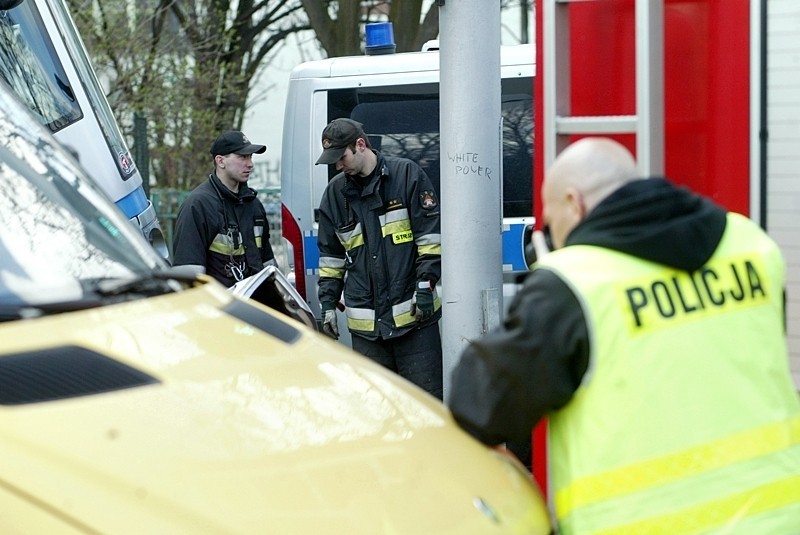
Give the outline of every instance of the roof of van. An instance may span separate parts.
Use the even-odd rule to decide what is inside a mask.
[[[433,50],[424,52],[411,52],[391,54],[337,57],[306,62],[295,67],[290,75],[291,79],[351,76],[362,74],[381,74],[428,71],[437,71],[439,67],[439,50]],[[535,46],[530,43],[520,45],[501,46],[501,66],[518,65],[532,65],[535,60]]]

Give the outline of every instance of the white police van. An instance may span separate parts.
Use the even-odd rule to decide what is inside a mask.
[[[336,118],[349,117],[362,123],[374,147],[386,154],[410,158],[420,164],[438,189],[440,180],[439,57],[438,49],[418,52],[331,58],[303,63],[291,71],[284,120],[281,167],[282,231],[285,242],[289,244],[287,256],[298,292],[305,297],[313,310],[319,311],[316,284],[318,273],[318,206],[327,183],[336,173],[334,166],[314,165],[321,150],[321,133],[327,123]],[[505,293],[512,292],[519,274],[527,269],[524,249],[529,240],[533,222],[533,117],[534,45],[501,46],[501,79],[503,125],[503,256]]]
[[[12,89],[18,97],[64,146],[70,149],[106,193],[163,257],[168,257],[168,250],[155,211],[144,190],[142,178],[132,159],[114,116],[97,80],[94,70],[64,0],[0,0],[0,76]]]

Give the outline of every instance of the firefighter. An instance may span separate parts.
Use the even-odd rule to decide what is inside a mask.
[[[384,155],[374,150],[360,123],[342,117],[328,124],[322,134],[323,151],[316,163],[334,165],[340,173],[331,180],[325,190],[320,204],[318,243],[320,258],[318,295],[322,310],[323,332],[335,339],[339,336],[336,312],[337,304],[344,293],[345,312],[353,349],[401,375],[441,400],[443,396],[442,353],[438,321],[441,315],[441,302],[435,289],[441,275],[440,211],[438,197],[426,173],[414,161]]]
[[[213,143],[210,151],[215,168],[205,181],[192,192],[181,205],[177,215],[173,244],[174,256],[174,265],[192,265],[211,276],[225,286],[230,287],[247,277],[254,275],[266,267],[277,265],[269,239],[269,227],[265,209],[257,197],[257,192],[247,185],[253,166],[253,154],[262,154],[267,150],[264,145],[254,144],[240,131],[228,131],[219,135]]]
[[[784,298],[785,265],[777,245],[753,222],[661,178],[638,179],[635,160],[623,146],[607,138],[586,138],[566,148],[548,171],[542,188],[544,222],[556,251],[540,256],[510,308],[503,326],[467,347],[454,370],[449,405],[459,425],[489,445],[530,437],[532,427],[545,415],[549,415],[548,488],[560,533],[796,533],[800,525],[800,402],[789,371],[785,334]]]

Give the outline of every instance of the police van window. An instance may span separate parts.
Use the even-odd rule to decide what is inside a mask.
[[[356,106],[350,114],[351,118],[364,124],[365,132],[369,135],[372,146],[385,154],[406,157],[419,164],[426,172],[431,179],[435,188],[440,190],[440,159],[439,108],[438,100],[425,99],[423,100],[397,100],[390,102],[364,102]]]
[[[440,145],[438,84],[416,84],[401,86],[333,90],[328,93],[329,120],[339,117],[349,117],[362,123],[374,147],[385,154],[406,157],[418,163],[430,177],[436,189],[440,192]],[[532,78],[503,80],[501,111],[503,118],[503,217],[523,217],[532,215],[533,206],[532,185],[533,129]],[[332,165],[329,172],[336,174]]]
[[[82,114],[63,67],[48,36],[40,15],[34,3],[26,0],[12,9],[0,11],[0,75],[41,122],[54,132],[66,127],[81,118]]]
[[[503,199],[503,206],[504,217],[527,217],[532,215],[533,203],[533,103],[530,93],[514,93],[508,92],[503,95],[501,103],[501,111],[503,118],[503,172],[504,176]],[[528,78],[530,87],[532,83]]]
[[[134,175],[136,169],[115,117],[101,88],[85,48],[66,7],[66,2],[53,2],[51,6],[52,14],[63,34],[64,42],[79,77],[83,82],[87,97],[96,115],[97,119],[122,179],[126,180]]]

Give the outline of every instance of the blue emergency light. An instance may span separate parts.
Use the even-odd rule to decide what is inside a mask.
[[[366,44],[365,51],[367,55],[391,54],[395,52],[395,44],[393,32],[393,26],[391,22],[374,23],[366,24],[365,28],[366,40]]]

